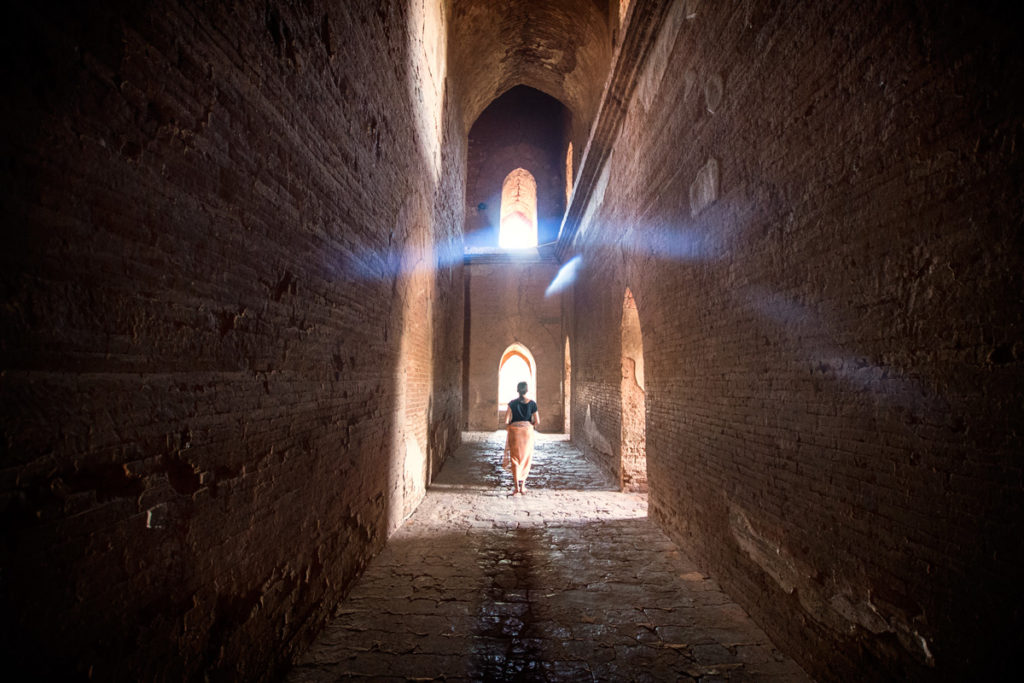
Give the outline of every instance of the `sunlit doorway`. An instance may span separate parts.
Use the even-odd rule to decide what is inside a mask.
[[[621,483],[623,490],[642,492],[647,490],[646,435],[646,401],[642,334],[637,306],[631,291],[627,288],[624,296],[621,327],[621,371]]]
[[[567,336],[565,340],[564,361],[564,375],[563,400],[564,430],[564,434],[571,434],[571,358],[569,338]]]
[[[537,382],[536,363],[532,354],[526,346],[518,343],[512,343],[502,354],[498,370],[498,386],[497,405],[498,425],[503,424],[508,403],[517,397],[517,386],[519,382],[527,382],[529,389],[528,396],[537,397]]]

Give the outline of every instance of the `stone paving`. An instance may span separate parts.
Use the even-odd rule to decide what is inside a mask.
[[[362,679],[384,680],[651,681],[809,681],[800,667],[777,651],[763,632],[646,517],[646,496],[619,492],[561,435],[540,435],[526,495],[511,497],[511,477],[499,467],[505,432],[464,434],[464,444],[443,468],[421,504],[361,577],[324,632],[290,672],[287,681],[300,683]]]

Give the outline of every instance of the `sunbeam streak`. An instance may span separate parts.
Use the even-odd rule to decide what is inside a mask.
[[[582,263],[582,256],[575,256],[561,267],[553,280],[545,291],[545,298],[561,292],[571,285],[575,280],[579,269]]]
[[[432,245],[413,245],[402,247],[387,247],[377,250],[362,248],[344,248],[333,259],[329,265],[331,272],[361,282],[379,282],[388,281],[403,275],[412,275],[426,271],[447,269],[453,267],[464,259],[464,254],[461,240],[451,239],[439,240]]]

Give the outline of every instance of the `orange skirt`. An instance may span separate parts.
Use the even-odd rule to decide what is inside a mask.
[[[503,466],[512,472],[514,481],[525,481],[529,473],[534,445],[534,428],[532,424],[527,422],[515,422],[508,425],[503,460]]]

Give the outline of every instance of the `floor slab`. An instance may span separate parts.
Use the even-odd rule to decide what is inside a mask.
[[[505,432],[464,434],[464,444],[444,467],[419,507],[369,566],[325,630],[289,674],[287,681],[301,683],[363,679],[385,680],[652,681],[807,681],[806,673],[779,652],[750,618],[646,517],[646,496],[620,492],[561,435],[539,435],[527,494],[511,496],[511,477],[499,467]]]

